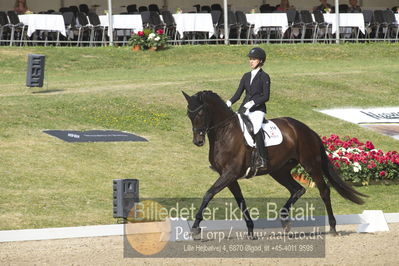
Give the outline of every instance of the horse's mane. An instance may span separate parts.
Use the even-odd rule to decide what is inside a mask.
[[[207,90],[205,91],[198,92],[201,96],[203,102],[211,105],[218,108],[220,108],[222,109],[218,111],[227,111],[232,112],[232,110],[228,108],[223,99],[216,93],[212,91]]]

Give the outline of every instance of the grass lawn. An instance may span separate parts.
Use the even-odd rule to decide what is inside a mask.
[[[114,223],[112,216],[112,179],[135,178],[140,179],[140,197],[201,197],[217,177],[208,167],[208,147],[198,148],[192,144],[191,124],[186,116],[186,102],[180,90],[193,94],[201,90],[213,90],[226,99],[232,96],[243,73],[249,70],[246,56],[250,46],[204,46],[175,47],[161,52],[132,52],[127,48],[80,48],[28,47],[18,48],[0,47],[0,230],[10,229],[51,227]],[[304,122],[321,135],[335,134],[356,137],[363,141],[369,140],[384,151],[399,150],[398,140],[322,114],[316,110],[337,107],[377,107],[398,105],[399,45],[394,44],[299,45],[262,45],[269,55],[265,69],[271,75],[271,99],[268,105],[268,117],[290,116]],[[399,212],[399,185],[358,187],[359,191],[369,195],[365,205],[358,206],[343,199],[333,190],[332,195],[333,207],[336,214],[360,213],[363,209],[381,209],[387,212]],[[150,142],[68,143],[42,133],[47,129],[64,129],[77,130],[108,129],[128,131],[147,138]],[[240,182],[245,197],[288,197],[288,192],[267,175]],[[27,57],[29,53],[46,54],[45,87],[38,89],[25,87]],[[305,197],[318,197],[318,190],[310,187]],[[230,197],[230,191],[221,191],[220,197]]]

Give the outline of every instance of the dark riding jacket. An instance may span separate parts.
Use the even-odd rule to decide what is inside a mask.
[[[260,69],[253,79],[252,84],[250,84],[251,76],[251,72],[245,73],[242,78],[240,82],[239,86],[236,92],[230,100],[232,104],[239,100],[245,89],[246,95],[243,102],[240,107],[240,110],[246,110],[243,106],[249,101],[253,100],[255,104],[250,110],[250,112],[258,111],[262,111],[266,113],[266,103],[269,99],[270,91],[270,76],[261,69]]]

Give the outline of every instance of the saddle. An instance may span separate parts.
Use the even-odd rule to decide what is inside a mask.
[[[259,155],[256,147],[254,130],[253,129],[253,125],[248,116],[241,113],[237,113],[243,134],[246,141],[246,144],[252,148],[251,156],[250,160],[251,162],[244,176],[244,178],[248,179],[256,175],[258,170],[255,165]],[[264,138],[265,147],[270,146],[277,145],[282,142],[282,135],[276,124],[272,121],[264,119],[261,130],[262,130]]]
[[[283,138],[280,130],[274,122],[270,120],[266,120],[264,117],[264,121],[262,125],[262,129],[264,134],[264,141],[266,147],[273,146],[281,144]],[[252,123],[249,118],[245,114],[237,113],[242,131],[244,135],[247,145],[251,147],[255,147],[253,127]]]
[[[245,125],[245,126],[247,129],[250,135],[253,137],[255,136],[254,131],[253,125],[248,116],[243,114],[239,114]],[[268,123],[268,119],[267,121],[266,118],[264,118],[263,123],[264,124]]]

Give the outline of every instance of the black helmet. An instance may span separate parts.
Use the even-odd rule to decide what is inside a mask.
[[[266,59],[266,55],[265,51],[261,48],[257,47],[251,49],[247,56],[249,57],[258,59],[262,61],[262,63],[264,63]]]

